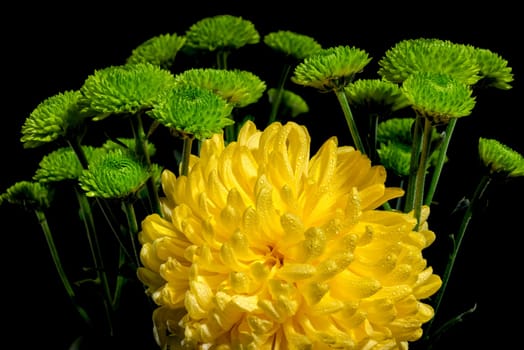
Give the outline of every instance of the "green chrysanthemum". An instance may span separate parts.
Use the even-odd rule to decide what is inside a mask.
[[[136,138],[117,138],[113,140],[107,140],[102,146],[102,148],[108,151],[116,149],[124,149],[128,150],[132,152],[136,149]],[[152,157],[156,152],[156,147],[152,142],[146,141],[147,154]]]
[[[233,107],[218,95],[211,91],[200,87],[188,85],[180,85],[164,92],[162,97],[147,114],[165,126],[173,129],[178,132],[191,135],[200,140],[206,139],[219,132],[226,126],[234,124],[234,121],[230,117]]]
[[[227,15],[217,15],[219,16],[207,17],[193,24],[185,33],[186,41],[186,46],[191,49],[207,50],[211,51],[220,50],[236,49],[249,44],[257,44],[260,40],[260,36],[252,22],[237,16]]]
[[[480,68],[473,54],[470,46],[455,43],[445,40],[430,38],[407,39],[399,42],[389,49],[379,61],[379,67],[378,74],[385,79],[397,83],[401,83],[411,75],[418,72],[422,72],[445,73],[466,84],[471,85],[475,84],[480,78],[479,73]]]
[[[524,176],[524,157],[519,153],[508,146],[494,139],[480,138],[478,144],[479,155],[484,165],[488,168],[490,173],[501,175],[504,177],[520,177]]]
[[[498,89],[507,90],[513,88],[510,84],[513,80],[512,68],[507,66],[508,62],[497,54],[487,49],[475,48],[474,51],[474,55],[480,68],[480,73],[481,78],[477,85],[484,87],[494,87]]]
[[[80,90],[87,100],[90,109],[94,111],[97,115],[93,120],[100,120],[112,114],[134,114],[140,111],[150,109],[154,102],[158,97],[159,93],[168,88],[174,84],[174,77],[169,71],[149,63],[139,63],[119,66],[111,66],[97,71],[87,78]]]
[[[281,114],[289,114],[293,118],[301,114],[309,112],[309,107],[304,99],[298,95],[291,91],[287,90],[283,90],[281,100]],[[274,88],[268,90],[269,103],[272,103],[276,97],[278,90]]]
[[[366,65],[372,60],[366,52],[360,49],[348,46],[338,46],[320,50],[318,53],[307,57],[294,69],[294,75],[290,78],[296,84],[313,87],[322,91],[330,91],[336,89],[341,89],[348,85],[353,80],[355,75],[363,70]]]
[[[370,108],[380,115],[384,114],[388,114],[394,111],[407,107],[409,103],[408,99],[403,94],[399,86],[395,83],[379,79],[359,79],[345,87],[345,92],[349,102],[353,106]]]
[[[83,111],[80,101],[82,96],[79,91],[68,91],[51,96],[41,102],[31,113],[24,123],[21,130],[22,134],[21,141],[23,144],[24,148],[34,148],[56,140],[62,137],[68,137],[69,134],[76,132],[78,126],[82,125],[86,115]]]
[[[170,69],[174,63],[177,54],[185,44],[186,37],[175,34],[163,34],[150,38],[135,48],[127,59],[126,64],[150,63],[159,66],[164,69]]]
[[[457,118],[469,115],[475,105],[475,99],[469,86],[447,74],[428,72],[419,72],[412,75],[405,80],[401,87],[401,89],[408,99],[413,109],[419,114],[429,119],[434,125],[439,124],[445,124],[452,118]]]
[[[62,147],[55,150],[43,157],[39,164],[39,166],[34,175],[33,180],[45,183],[57,182],[67,180],[75,180],[80,176],[83,170],[82,164],[73,149],[69,147]],[[87,158],[89,159],[95,151],[95,148],[91,146],[83,146],[82,148]]]
[[[414,119],[410,118],[392,118],[379,123],[377,129],[377,141],[380,145],[377,151],[381,163],[388,169],[393,171],[400,176],[409,176],[413,139],[413,128]],[[441,136],[435,128],[432,128],[431,135],[431,141],[435,146],[433,147],[429,158],[428,165],[435,164],[438,158],[438,148],[441,140]]]
[[[407,145],[411,145],[413,140],[413,133],[412,128],[414,119],[410,118],[392,118],[383,121],[378,124],[377,129],[377,141],[381,143],[393,142],[397,143],[401,143]]]
[[[241,108],[254,103],[258,101],[266,89],[266,84],[256,75],[248,71],[206,68],[193,68],[180,73],[175,76],[175,82],[179,85],[188,85],[200,87],[211,91],[225,99],[230,104],[237,108]]]
[[[411,147],[401,143],[395,142],[388,142],[382,145],[377,151],[379,156],[381,164],[388,170],[392,171],[399,176],[408,176],[410,172],[411,151]]]
[[[286,30],[281,30],[279,31],[273,32],[266,35],[263,40],[265,44],[274,50],[282,53],[287,56],[291,56],[297,60],[302,60],[307,57],[320,51],[322,47],[315,39],[309,36]]]
[[[0,205],[5,202],[21,206],[28,210],[36,208],[39,209],[44,209],[49,208],[52,200],[53,192],[44,184],[38,182],[24,181],[20,181],[9,187],[4,193],[0,194]]]
[[[114,150],[99,155],[93,158],[89,165],[88,169],[84,170],[79,177],[79,184],[89,197],[113,198],[111,199],[124,198],[130,196],[138,192],[145,184],[152,174],[145,165],[132,156],[131,153],[124,150]]]

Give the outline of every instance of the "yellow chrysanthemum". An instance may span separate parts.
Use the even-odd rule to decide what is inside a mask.
[[[310,137],[306,128],[295,123],[272,123],[263,131],[257,130],[255,124],[248,121],[241,129],[237,141],[226,145],[219,134],[203,142],[199,156],[192,157],[188,175],[178,177],[166,169],[162,176],[164,217],[152,213],[143,221],[140,236],[142,266],[137,274],[158,307],[153,314],[154,328],[160,344],[175,348],[204,349],[406,349],[409,342],[421,338],[421,326],[433,317],[433,308],[422,301],[437,291],[442,282],[423,257],[422,250],[431,244],[435,237],[425,222],[419,231],[412,230],[416,223],[413,215],[377,209],[386,201],[403,195],[402,189],[385,187],[386,172],[382,166],[372,166],[368,158],[349,146],[339,147],[335,136],[326,141],[314,156],[310,158]]]

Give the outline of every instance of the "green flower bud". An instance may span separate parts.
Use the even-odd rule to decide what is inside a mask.
[[[387,169],[392,171],[399,176],[408,176],[410,172],[411,147],[401,143],[393,142],[389,142],[383,145],[377,150],[380,160],[381,164]]]
[[[51,152],[43,157],[39,164],[39,166],[32,179],[44,183],[57,182],[67,180],[76,180],[81,174],[83,170],[82,164],[73,149],[69,147],[62,147]],[[96,149],[90,146],[82,146],[83,150],[88,160]]]
[[[113,140],[107,140],[101,147],[107,151],[118,149],[123,149],[131,151],[129,152],[134,152],[136,148],[136,138],[117,138]],[[156,152],[156,147],[152,142],[146,141],[147,154],[152,157]]]
[[[378,61],[379,67],[378,74],[385,79],[397,83],[401,83],[414,73],[423,72],[441,73],[446,74],[463,83],[469,85],[473,85],[480,79],[479,72],[480,68],[470,46],[455,43],[445,40],[430,38],[420,38],[416,39],[409,39],[400,41],[391,48],[385,52],[384,56]]]
[[[480,68],[480,73],[481,79],[476,85],[483,87],[493,87],[498,89],[507,90],[512,88],[510,84],[513,80],[512,68],[507,66],[508,62],[497,54],[487,49],[475,48],[474,49],[473,53]]]
[[[216,16],[204,18],[190,26],[185,34],[186,40],[186,48],[196,50],[208,50],[210,51],[236,49],[249,44],[257,44],[260,40],[260,36],[252,22],[236,16],[228,15],[219,15]]]
[[[38,182],[24,181],[20,181],[8,188],[4,193],[0,194],[0,205],[6,202],[13,204],[22,206],[25,210],[38,209],[46,209],[50,207],[53,195],[53,191],[49,189],[46,185]]]
[[[66,91],[47,98],[34,109],[24,123],[21,130],[22,135],[21,140],[23,144],[24,148],[34,148],[61,138],[67,138],[79,132],[79,128],[84,122],[86,115],[80,102],[82,94],[78,91]]]
[[[230,104],[237,108],[241,108],[254,103],[258,101],[266,89],[266,84],[256,75],[248,71],[205,68],[197,68],[187,70],[175,76],[175,81],[177,85],[187,85],[199,87],[209,90],[222,97]]]
[[[185,36],[180,36],[176,34],[165,34],[153,37],[147,40],[135,48],[127,59],[126,63],[129,64],[148,63],[159,66],[164,69],[170,69],[173,65],[177,54],[185,44],[186,40]]]
[[[114,199],[121,198],[125,198],[135,194],[143,187],[152,174],[146,166],[131,155],[131,153],[124,150],[114,150],[109,152],[105,152],[94,157],[90,163],[88,168],[83,171],[79,178],[80,187],[85,191],[87,196],[92,197],[110,198]]]
[[[97,115],[92,120],[100,120],[105,118],[112,114],[134,114],[144,110],[150,109],[160,93],[170,87],[174,84],[174,77],[169,71],[148,63],[140,63],[117,66],[111,66],[97,71],[87,78],[80,90],[85,97],[90,109]]]
[[[469,86],[447,74],[426,72],[421,72],[413,74],[406,79],[402,85],[401,89],[409,101],[413,109],[419,114],[429,119],[434,125],[448,123],[450,118],[457,118],[470,115],[476,101]]]
[[[520,177],[524,176],[524,157],[519,153],[508,146],[494,139],[483,138],[479,138],[478,147],[480,159],[484,165],[488,170],[490,174],[496,174],[505,177]]]
[[[282,92],[281,107],[282,111],[280,112],[283,114],[289,114],[293,118],[301,114],[309,112],[309,107],[303,98],[289,90],[283,90]],[[272,103],[276,97],[278,90],[274,88],[268,89],[268,94],[269,102]]]
[[[329,91],[343,88],[353,81],[355,75],[361,72],[371,59],[365,51],[357,48],[346,46],[338,46],[320,50],[319,52],[307,57],[294,69],[294,75],[290,78],[296,84],[313,87],[322,91]]]
[[[210,137],[214,134],[221,132],[225,126],[234,124],[234,121],[230,117],[233,107],[222,98],[211,91],[200,87],[187,85],[180,85],[164,92],[161,99],[155,104],[153,109],[147,113],[153,118],[165,126],[171,128],[180,133],[192,135],[198,139],[202,140]]]
[[[397,84],[385,80],[375,79],[359,79],[348,85],[344,90],[349,102],[352,106],[368,108],[379,115],[389,115],[390,113],[408,106],[409,102],[402,92],[400,88]]]
[[[301,60],[320,51],[322,48],[320,44],[316,40],[309,36],[293,32],[291,31],[282,30],[273,32],[266,35],[263,40],[265,44],[274,50],[282,53],[287,56],[291,56],[297,60]]]

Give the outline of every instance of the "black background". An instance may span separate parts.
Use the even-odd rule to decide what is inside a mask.
[[[374,60],[365,71],[372,75],[376,72],[376,63],[383,53],[396,42],[407,38],[434,37],[490,49],[507,60],[514,73],[513,89],[480,94],[473,114],[459,121],[449,151],[449,161],[442,176],[441,188],[435,199],[438,203],[430,216],[430,224],[437,234],[437,241],[427,252],[429,262],[440,273],[446,257],[437,252],[450,247],[449,234],[456,230],[457,218],[448,213],[462,197],[471,195],[479,178],[479,168],[476,149],[479,136],[497,139],[523,154],[522,120],[522,10],[502,2],[457,7],[458,3],[429,2],[415,6],[396,2],[388,5],[327,1],[300,4],[282,1],[278,4],[265,2],[147,2],[133,4],[78,2],[74,6],[52,5],[15,5],[2,13],[3,90],[2,95],[2,172],[0,178],[0,192],[17,181],[29,179],[42,155],[40,149],[23,149],[20,139],[20,127],[33,109],[44,99],[59,92],[79,88],[88,75],[105,66],[122,64],[133,48],[153,36],[166,33],[182,34],[192,24],[205,17],[220,14],[236,15],[252,21],[261,35],[278,30],[290,30],[312,36],[323,46],[350,45],[366,50]],[[522,260],[522,250],[519,245],[523,231],[521,222],[523,187],[521,180],[491,187],[485,209],[474,217],[466,236],[447,294],[443,314],[453,315],[477,305],[476,311],[451,330],[436,348],[449,349],[486,347],[513,348],[518,345],[522,329],[522,293],[520,287]],[[4,308],[2,334],[19,348],[65,349],[84,329],[65,297],[45,246],[45,241],[33,216],[16,208],[2,206],[0,210],[3,225],[2,284]],[[298,120],[315,128],[309,129],[317,146],[329,135],[338,135],[341,143],[348,142],[343,120],[334,96],[323,95],[319,98],[322,103],[312,105],[310,113]],[[149,308],[138,304],[136,314],[130,313],[123,322],[129,329],[128,339],[133,348],[147,348],[153,344],[149,334]],[[252,53],[261,75],[275,69],[273,60],[245,49],[246,55]],[[232,58],[233,64],[243,65]],[[335,106],[326,111],[325,105]],[[69,250],[66,255],[76,255]]]

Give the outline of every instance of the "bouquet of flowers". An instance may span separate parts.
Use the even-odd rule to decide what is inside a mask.
[[[439,318],[443,297],[471,218],[485,199],[486,187],[524,176],[524,156],[496,139],[478,138],[478,158],[484,172],[473,177],[479,186],[461,202],[461,221],[451,234],[454,245],[440,255],[449,257],[443,269],[436,270],[424,252],[444,234],[432,231],[432,208],[457,123],[474,113],[479,91],[487,89],[510,90],[514,75],[507,61],[492,50],[436,38],[405,39],[388,49],[378,61],[379,70],[361,78],[372,60],[366,50],[346,45],[324,47],[312,36],[285,30],[260,33],[251,21],[230,14],[201,18],[183,33],[158,34],[137,47],[121,63],[94,71],[77,90],[60,91],[41,102],[23,122],[20,140],[26,148],[49,148],[31,176],[1,190],[0,205],[18,205],[36,216],[64,290],[87,327],[112,337],[126,331],[122,319],[133,308],[147,309],[146,334],[162,349],[384,349],[431,348],[447,329],[475,310],[459,310],[449,319]],[[76,250],[90,252],[75,262],[65,261],[56,241],[56,232],[68,227],[53,227],[53,209],[73,207],[84,233]],[[333,95],[331,108],[311,125],[325,125],[339,113],[348,129],[321,140],[312,140],[312,129],[299,121],[320,93]],[[271,57],[271,73],[247,68],[248,62],[235,66],[246,49],[254,46]]]

